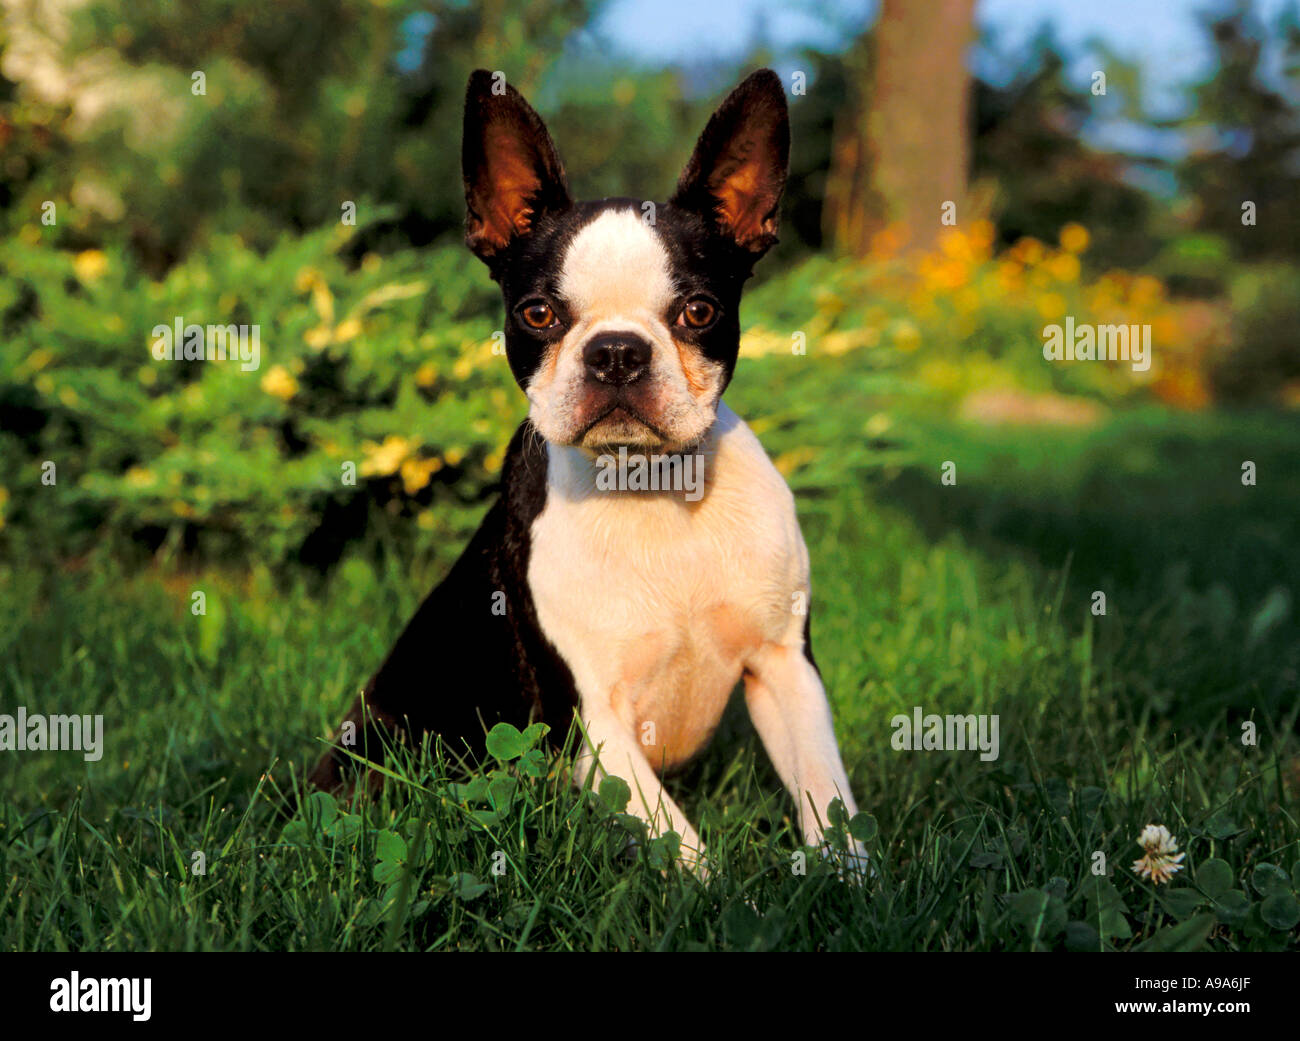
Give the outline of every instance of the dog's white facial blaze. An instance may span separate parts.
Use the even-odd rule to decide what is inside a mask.
[[[597,448],[615,444],[678,448],[696,443],[713,424],[722,386],[723,366],[707,358],[692,344],[674,340],[669,311],[678,295],[669,255],[656,231],[633,210],[609,210],[577,232],[562,258],[559,288],[572,323],[561,341],[551,347],[526,388],[532,422],[546,439],[557,444]],[[587,382],[582,349],[594,336],[621,331],[639,337],[651,346],[650,370],[634,391],[635,405],[654,429],[619,415],[590,426],[607,405],[605,393]]]
[[[577,233],[566,250],[561,269],[561,292],[581,316],[595,319],[619,317],[634,319],[641,315],[655,316],[671,303],[674,288],[668,253],[652,228],[632,210],[611,210],[602,214]]]

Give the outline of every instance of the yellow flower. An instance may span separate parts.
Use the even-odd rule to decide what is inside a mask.
[[[417,385],[422,388],[427,389],[433,386],[437,378],[437,368],[433,363],[425,362],[417,370],[414,378]]]
[[[396,435],[389,435],[381,445],[369,441],[366,446],[366,457],[359,468],[359,473],[363,476],[386,476],[397,472],[404,461],[416,446],[414,442]]]
[[[893,224],[873,234],[869,244],[869,253],[879,260],[893,255],[905,244],[908,237],[906,230],[900,224]]]
[[[878,331],[873,329],[858,328],[850,330],[838,330],[827,333],[821,337],[817,345],[820,353],[833,356],[843,354],[858,348],[874,346],[880,337]]]
[[[108,269],[107,257],[101,250],[85,250],[77,254],[73,262],[74,270],[78,278],[84,282],[92,282],[98,280]]]
[[[261,386],[264,391],[286,402],[298,392],[298,382],[282,365],[273,365],[261,379]]]
[[[817,450],[809,445],[788,451],[779,455],[773,460],[773,464],[781,474],[788,477],[797,470],[816,458]]]
[[[1059,236],[1060,246],[1067,252],[1073,254],[1080,254],[1086,250],[1090,241],[1090,235],[1085,227],[1077,223],[1071,222],[1062,227]]]
[[[443,464],[442,460],[437,458],[421,459],[410,457],[401,462],[400,471],[404,489],[407,495],[414,495],[428,484],[433,474],[442,468]]]
[[[1036,306],[1039,313],[1044,319],[1052,319],[1061,317],[1065,314],[1067,307],[1067,302],[1061,294],[1053,292],[1042,295],[1036,301]]]
[[[996,229],[992,221],[985,219],[980,219],[972,222],[968,235],[968,238],[975,252],[981,256],[986,258],[993,243],[996,233]]]
[[[1042,244],[1035,238],[1026,236],[1018,240],[1009,251],[1011,258],[1027,266],[1038,264],[1043,258],[1044,252]]]
[[[333,297],[327,284],[323,280],[319,279],[312,283],[311,290],[312,302],[314,307],[320,316],[323,323],[328,324],[333,322],[334,314]]]
[[[1175,873],[1183,869],[1184,853],[1177,853],[1177,841],[1163,825],[1153,825],[1149,824],[1143,830],[1137,841],[1144,850],[1144,856],[1133,864],[1134,872],[1144,877],[1148,877],[1156,884],[1167,883]]]
[[[345,320],[338,325],[334,331],[334,337],[335,341],[341,343],[346,342],[356,337],[362,330],[361,322],[357,318],[353,317]]]
[[[1050,259],[1046,265],[1053,277],[1059,282],[1072,282],[1078,279],[1080,272],[1080,264],[1078,258],[1072,253],[1066,252],[1057,254]]]
[[[1160,280],[1148,275],[1140,275],[1135,278],[1132,285],[1130,300],[1134,306],[1139,307],[1157,302],[1164,297],[1164,287]]]
[[[954,290],[965,284],[968,274],[965,262],[958,258],[945,258],[937,254],[923,256],[918,263],[918,272],[928,287],[943,290]],[[946,253],[948,243],[961,242],[963,249],[965,240],[953,234],[944,240]]]

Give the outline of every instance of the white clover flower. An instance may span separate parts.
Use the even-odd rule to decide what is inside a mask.
[[[1163,825],[1148,824],[1143,830],[1137,841],[1144,850],[1144,856],[1133,863],[1133,870],[1139,875],[1149,878],[1156,884],[1167,883],[1177,871],[1182,870],[1185,853],[1177,853],[1177,841]]]

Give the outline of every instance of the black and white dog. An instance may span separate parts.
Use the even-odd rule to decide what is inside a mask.
[[[519,726],[542,719],[562,738],[576,714],[584,732],[576,777],[619,775],[634,789],[630,810],[646,818],[654,832],[677,831],[686,863],[699,863],[700,838],[659,782],[661,773],[685,763],[705,747],[740,679],[755,728],[797,805],[805,841],[817,845],[833,799],[856,812],[808,634],[809,562],[790,491],[750,429],[721,400],[738,358],[740,293],[755,263],[774,242],[789,153],[788,111],[781,82],[771,70],[756,71],[728,96],[705,128],[669,202],[651,207],[629,198],[577,203],[570,196],[563,166],[541,118],[503,78],[480,69],[469,80],[464,118],[463,173],[468,208],[466,241],[504,292],[506,357],[531,406],[505,457],[502,492],[456,565],[423,603],[348,715],[355,753],[377,761],[392,733],[439,734],[453,751],[482,749],[485,730],[501,719]],[[700,494],[604,488],[597,475],[621,451],[702,464]],[[311,778],[319,787],[339,787],[349,756],[335,749],[322,759]]]

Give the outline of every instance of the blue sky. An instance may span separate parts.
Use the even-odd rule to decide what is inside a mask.
[[[1174,114],[1181,85],[1203,76],[1210,66],[1210,55],[1194,14],[1214,4],[1216,0],[977,0],[976,17],[980,28],[995,31],[1002,50],[1011,54],[1044,23],[1050,24],[1071,58],[1071,74],[1084,85],[1097,63],[1089,59],[1088,42],[1098,38],[1118,54],[1141,64],[1145,78],[1145,103],[1159,115]],[[833,47],[876,19],[878,0],[614,0],[593,28],[621,49],[649,63],[696,62],[709,56],[734,57],[746,50],[760,18],[765,25],[767,38],[779,44]],[[1292,0],[1256,0],[1256,8],[1269,22]]]

